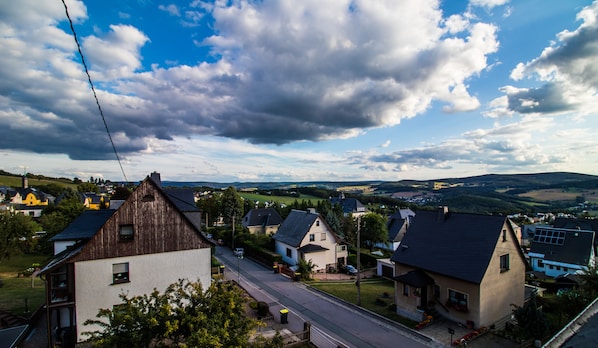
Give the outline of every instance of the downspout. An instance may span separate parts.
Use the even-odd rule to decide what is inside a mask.
[[[48,292],[49,286],[45,273],[44,275],[40,275],[40,279],[44,280],[45,288],[46,302],[45,306],[46,306],[47,336],[47,347],[52,347],[52,341],[51,320],[49,301],[50,300],[49,295],[49,290]]]

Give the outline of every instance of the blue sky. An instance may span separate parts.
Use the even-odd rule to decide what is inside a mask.
[[[0,162],[0,169],[15,173],[27,172],[62,177],[100,177],[115,180],[140,180],[155,170],[167,181],[316,181],[431,179],[496,173],[575,172],[598,175],[598,1],[493,0],[449,1],[415,0],[359,0],[317,1],[313,0],[209,1],[65,1],[123,169],[118,164],[88,82],[61,1],[0,0]]]

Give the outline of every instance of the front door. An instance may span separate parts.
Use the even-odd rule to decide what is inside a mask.
[[[428,286],[423,286],[425,287],[420,288],[421,294],[421,301],[420,305],[423,310],[427,310],[428,302]]]

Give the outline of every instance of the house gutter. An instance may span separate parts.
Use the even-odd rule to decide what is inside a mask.
[[[541,348],[559,348],[572,337],[578,333],[581,328],[586,324],[589,319],[598,313],[598,297],[597,297],[580,313],[546,343]]]

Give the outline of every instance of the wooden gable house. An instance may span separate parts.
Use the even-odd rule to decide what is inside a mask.
[[[46,282],[48,331],[48,346],[71,346],[86,339],[82,332],[100,329],[82,325],[86,320],[95,318],[100,308],[109,308],[120,303],[119,295],[123,293],[133,296],[150,293],[154,288],[164,292],[165,288],[179,279],[199,281],[207,287],[211,281],[210,267],[212,243],[201,234],[198,221],[192,221],[190,209],[182,212],[180,202],[174,202],[175,196],[169,195],[161,186],[159,175],[154,174],[143,181],[117,210],[86,211],[62,232],[53,238],[56,255],[39,273]]]

